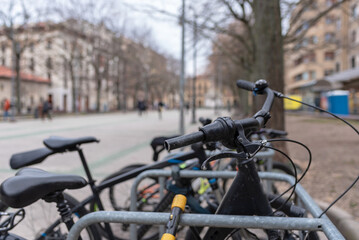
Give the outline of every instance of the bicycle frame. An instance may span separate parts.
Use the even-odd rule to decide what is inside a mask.
[[[261,185],[259,176],[252,158],[250,161],[239,167],[235,178],[229,189],[226,193],[215,214],[228,215],[251,215],[268,216],[272,214],[272,209],[265,194]],[[221,239],[225,239],[227,235],[231,233],[234,229],[220,228],[209,228],[203,240]]]
[[[92,195],[86,198],[71,210],[74,212],[90,203],[95,202],[98,206],[101,211],[105,210],[103,206],[102,202],[100,198],[100,193],[105,189],[113,186],[120,183],[124,182],[137,176],[141,173],[148,170],[157,169],[161,169],[169,166],[176,165],[190,159],[197,159],[202,163],[206,158],[206,156],[203,148],[196,148],[196,151],[192,150],[184,153],[177,154],[168,159],[166,158],[158,162],[153,163],[128,172],[123,174],[104,181],[97,185],[95,183],[85,157],[81,148],[78,147],[76,150],[78,152],[88,180],[92,193]],[[43,235],[47,235],[55,227],[59,224],[61,220],[59,219],[48,228],[44,231]],[[107,222],[104,227],[109,234],[110,240],[113,235],[110,225]],[[44,239],[41,235],[37,240]]]

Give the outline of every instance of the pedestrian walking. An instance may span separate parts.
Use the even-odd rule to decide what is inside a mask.
[[[10,115],[9,116],[9,112],[11,105],[9,99],[6,98],[4,101],[3,112],[4,110],[3,117],[4,121],[7,121],[8,120]]]
[[[49,100],[44,101],[42,107],[42,120],[45,120],[46,116],[49,120],[52,120],[51,113],[52,107],[52,103],[51,99],[47,99]]]
[[[140,117],[142,115],[142,111],[143,113],[146,109],[145,101],[141,100],[139,100],[137,105],[139,112]]]
[[[164,107],[164,103],[161,101],[159,101],[158,106],[159,119],[162,119],[162,112]]]

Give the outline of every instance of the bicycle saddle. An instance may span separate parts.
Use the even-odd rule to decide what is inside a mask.
[[[0,192],[1,200],[6,204],[11,207],[16,208],[21,208],[29,205],[35,202],[48,194],[67,189],[78,189],[88,185],[85,179],[79,176],[74,175],[60,174],[50,173],[39,169],[33,168],[26,168],[17,172],[16,175],[7,179],[1,184],[0,188]]]
[[[27,166],[35,164],[40,163],[44,160],[49,156],[55,153],[54,151],[47,148],[41,148],[33,150],[19,153],[15,154],[12,155],[10,161],[10,165],[12,169],[18,169]]]
[[[173,136],[162,136],[153,138],[150,144],[154,152],[153,155],[153,161],[157,161],[158,159],[159,153],[161,153],[165,148],[164,146],[165,140],[173,138],[179,136],[177,135]]]
[[[79,145],[86,143],[99,142],[99,140],[94,137],[89,137],[91,136],[86,137],[76,138],[68,138],[56,136],[52,136],[49,138],[44,140],[43,142],[45,146],[54,151],[58,152],[71,151],[76,150],[76,146]]]

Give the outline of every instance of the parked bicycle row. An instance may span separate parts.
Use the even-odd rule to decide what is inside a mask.
[[[69,230],[74,229],[77,221],[81,222],[84,216],[113,210],[120,214],[128,214],[134,210],[149,214],[153,212],[166,212],[168,216],[167,229],[155,225],[162,224],[154,220],[141,222],[141,214],[135,219],[117,223],[110,217],[88,225],[81,234],[81,239],[150,239],[173,239],[177,236],[182,239],[319,239],[317,231],[323,231],[329,237],[342,237],[325,215],[318,212],[316,204],[309,199],[299,183],[309,169],[311,157],[309,157],[308,168],[299,169],[287,154],[275,148],[271,143],[275,141],[288,141],[303,146],[310,154],[310,150],[303,144],[286,138],[287,132],[264,128],[270,117],[270,112],[274,99],[285,97],[281,93],[271,90],[265,80],[260,80],[255,83],[238,80],[238,87],[267,96],[263,106],[253,117],[237,120],[226,117],[220,117],[215,120],[201,118],[200,131],[181,136],[159,137],[152,140],[151,145],[153,152],[153,163],[147,165],[141,164],[131,164],[107,176],[99,184],[95,180],[82,148],[82,144],[91,144],[100,142],[96,137],[69,138],[59,137],[51,137],[43,141],[44,147],[30,151],[14,154],[10,160],[11,169],[20,169],[14,176],[4,181],[0,187],[2,219],[0,227],[1,239],[23,239],[10,233],[11,229],[20,227],[27,220],[32,223],[33,239],[66,239]],[[77,152],[87,179],[80,176],[52,173],[39,169],[38,165],[52,155],[63,153],[64,158],[68,152]],[[257,221],[279,221],[276,226],[254,224],[253,227],[234,227],[233,222],[228,216],[222,226],[213,215],[260,216]],[[137,177],[156,169],[170,169],[170,174],[162,172],[157,176],[150,176],[140,183],[131,199],[131,187]],[[188,227],[179,226],[183,214],[191,222],[199,213],[209,219],[208,225],[193,223]],[[91,188],[91,194],[80,201],[71,196],[71,191],[86,187]],[[323,226],[307,227],[296,225],[299,221],[309,223],[317,218],[325,219]],[[262,175],[266,172],[279,172],[290,176],[287,184],[277,181],[282,175]],[[41,202],[48,206],[45,211],[30,211],[28,207]],[[274,150],[288,158],[288,163],[277,162],[274,157]],[[221,174],[226,171],[233,174],[234,178],[223,177]],[[51,212],[58,216],[51,221],[47,220]],[[165,149],[172,152],[159,160]],[[45,226],[36,226],[40,220],[45,220]],[[106,208],[105,199],[109,199],[111,208]],[[261,181],[259,176],[268,179]],[[192,218],[185,213],[194,214]],[[218,176],[210,177],[217,172]],[[288,224],[293,220],[296,224]],[[173,152],[176,148],[182,150]],[[209,175],[200,177],[204,173]]]

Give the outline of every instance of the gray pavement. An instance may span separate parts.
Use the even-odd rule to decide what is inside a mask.
[[[97,115],[83,115],[67,117],[59,117],[51,121],[33,120],[25,120],[14,123],[0,122],[0,181],[2,181],[16,172],[9,168],[9,160],[12,154],[37,148],[44,147],[42,140],[50,136],[76,137],[89,136],[94,136],[101,140],[99,144],[93,143],[83,145],[84,153],[96,177],[99,178],[103,177],[117,169],[132,163],[149,163],[152,156],[152,152],[149,144],[152,138],[156,136],[178,134],[179,122],[178,124],[179,115],[178,111],[164,111],[162,120],[158,119],[157,112],[149,112],[141,117],[135,112],[125,113],[116,113]],[[77,153],[66,153],[51,156],[42,163],[35,166],[49,171],[62,173],[83,174],[82,166]],[[194,125],[190,124],[190,114],[186,115],[186,131],[196,130],[200,124]],[[202,109],[197,112],[198,116],[213,117],[214,110],[208,110]]]

